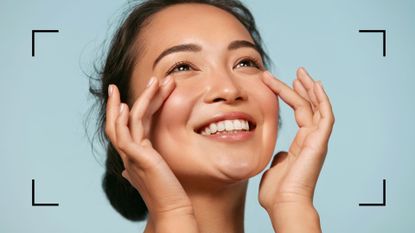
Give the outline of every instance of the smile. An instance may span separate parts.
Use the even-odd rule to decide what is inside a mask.
[[[223,132],[230,133],[235,133],[241,131],[249,131],[249,122],[246,120],[241,119],[237,119],[235,120],[228,120],[220,121],[215,123],[211,123],[208,127],[204,128],[201,132],[202,135],[209,135],[218,134]]]
[[[218,115],[209,120],[208,122],[203,124],[194,131],[203,136],[213,139],[221,141],[239,141],[249,139],[253,135],[256,125],[252,117],[247,114],[238,112],[227,113]]]

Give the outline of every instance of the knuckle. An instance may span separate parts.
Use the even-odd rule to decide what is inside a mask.
[[[112,133],[112,131],[111,126],[110,128],[107,124],[104,130],[105,134],[109,137],[111,137]]]
[[[128,150],[129,146],[130,143],[122,137],[118,138],[117,142],[117,146],[120,150],[124,152]]]
[[[123,152],[128,150],[129,146],[129,143],[124,140],[119,140],[117,144],[118,148],[122,151],[123,151]]]
[[[330,125],[334,125],[335,121],[335,118],[332,112],[331,114],[329,114],[328,120]]]

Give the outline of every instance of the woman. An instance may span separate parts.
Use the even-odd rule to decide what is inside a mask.
[[[320,83],[313,80],[303,68],[299,69],[292,88],[275,78],[267,71],[268,59],[261,45],[261,39],[250,12],[237,0],[226,1],[216,0],[148,0],[136,6],[117,31],[111,45],[103,70],[99,88],[90,90],[99,98],[101,108],[99,125],[103,138],[108,141],[106,171],[103,187],[113,207],[126,218],[133,220],[147,219],[145,233],[158,232],[244,232],[244,208],[248,179],[263,171],[271,159],[276,140],[278,127],[278,97],[294,109],[299,130],[288,152],[280,152],[274,158],[270,168],[263,175],[259,189],[259,202],[269,215],[276,232],[321,232],[319,217],[313,205],[313,193],[325,157],[334,119],[329,100]]]

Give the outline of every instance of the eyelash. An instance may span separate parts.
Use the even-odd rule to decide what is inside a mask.
[[[181,62],[176,62],[166,73],[166,75],[168,75],[174,72],[181,72],[179,71],[174,71],[175,69],[185,65],[191,68],[192,68],[192,65],[189,65],[192,63],[185,61],[179,61]]]
[[[263,67],[259,64],[261,64],[258,59],[251,57],[245,57],[241,59],[238,63],[239,64],[243,62],[251,62],[255,68],[256,67],[257,69],[261,69]]]
[[[190,62],[184,61],[179,61],[181,62],[177,62],[166,72],[166,76],[172,73],[177,72],[181,72],[179,71],[174,71],[174,70],[183,66],[187,66],[192,69],[194,69]],[[239,61],[237,65],[238,65],[243,62],[251,62],[255,68],[260,69],[263,67],[259,64],[261,64],[258,60],[258,59],[251,57],[244,57]]]

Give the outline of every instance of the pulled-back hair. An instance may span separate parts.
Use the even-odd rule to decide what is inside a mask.
[[[226,11],[231,14],[240,21],[250,34],[264,62],[266,69],[269,65],[269,58],[263,49],[261,37],[258,31],[253,17],[249,10],[238,0],[147,0],[141,1],[133,6],[116,31],[111,41],[109,49],[102,67],[98,69],[98,78],[90,78],[90,92],[96,99],[96,107],[98,107],[98,114],[97,129],[93,137],[99,136],[100,141],[106,149],[106,161],[105,165],[106,169],[103,179],[102,185],[108,199],[111,204],[121,215],[130,220],[135,221],[141,221],[146,219],[148,210],[143,200],[138,192],[121,174],[124,169],[123,163],[117,151],[109,141],[105,133],[106,111],[106,106],[108,98],[107,88],[111,84],[115,84],[121,92],[121,102],[128,102],[130,93],[130,82],[134,65],[138,56],[136,48],[142,43],[136,39],[142,30],[147,24],[149,18],[156,13],[164,9],[173,5],[187,3],[196,3],[212,5]]]

